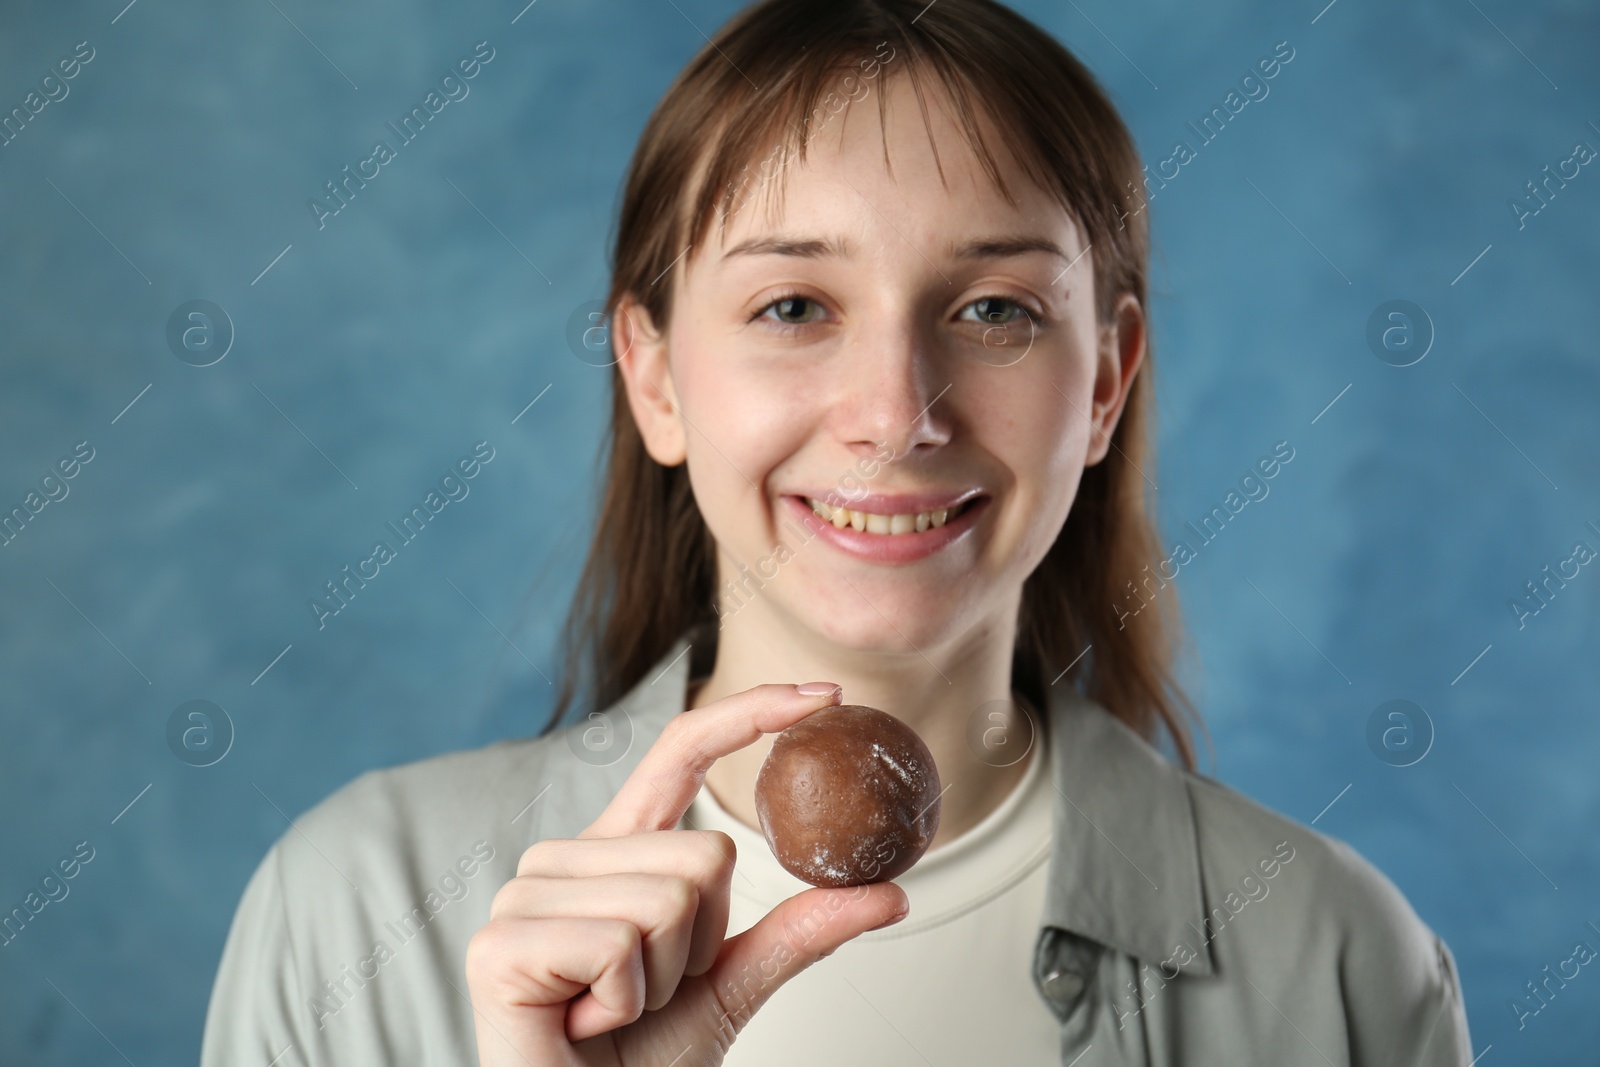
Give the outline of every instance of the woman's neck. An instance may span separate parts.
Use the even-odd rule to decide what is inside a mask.
[[[941,821],[932,847],[954,839],[993,811],[1017,785],[1037,751],[1004,767],[993,751],[982,749],[985,730],[994,731],[988,714],[1012,698],[1011,676],[1015,623],[975,628],[948,645],[914,650],[902,640],[906,652],[866,653],[842,649],[807,629],[798,633],[771,613],[750,605],[718,630],[715,664],[710,676],[691,686],[686,707],[698,707],[765,682],[833,681],[843,686],[843,703],[868,705],[890,712],[911,726],[928,746],[941,776]],[[733,816],[759,831],[754,804],[754,781],[776,735],[766,735],[750,746],[716,761],[704,780],[719,804]],[[1018,748],[1026,746],[1027,725],[1016,724]]]

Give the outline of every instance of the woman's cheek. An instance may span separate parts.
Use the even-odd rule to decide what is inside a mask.
[[[1080,482],[1089,443],[1089,422],[1048,382],[1033,383],[1022,395],[1008,393],[1006,415],[978,421],[990,428],[981,441],[984,449],[999,460],[1011,484],[998,487],[1011,499],[1007,523],[1021,556],[1036,562],[1048,551],[1068,513]],[[1086,413],[1087,403],[1071,402]]]

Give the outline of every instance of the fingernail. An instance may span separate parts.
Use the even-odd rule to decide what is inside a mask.
[[[842,689],[837,683],[825,682],[807,682],[796,686],[797,693],[806,696],[822,696],[832,694],[837,697],[842,694]]]
[[[908,915],[909,911],[908,909],[894,916],[874,927],[870,930],[880,930],[900,922]]]

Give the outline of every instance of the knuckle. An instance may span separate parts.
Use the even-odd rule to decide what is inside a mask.
[[[687,878],[676,876],[664,876],[659,896],[664,909],[664,918],[669,921],[679,920],[693,916],[697,910],[699,901],[699,890],[693,881]]]
[[[668,719],[659,736],[659,742],[675,746],[681,743],[681,736],[692,722],[688,720],[688,716],[694,715],[694,711],[685,711],[677,714]]]
[[[642,949],[643,935],[634,923],[623,920],[615,920],[604,925],[604,931],[600,936],[603,941],[607,959],[615,963],[625,963],[637,954],[642,958]]]
[[[736,856],[737,848],[734,839],[724,831],[716,830],[695,831],[710,844],[715,854],[722,862],[731,864]]]
[[[489,912],[491,920],[499,919],[509,915],[524,914],[530,911],[529,902],[532,878],[520,875],[504,883],[492,898]]]
[[[514,895],[514,888],[517,880],[511,880],[504,885],[492,896],[489,912],[490,921],[498,919],[505,915],[511,906],[511,900]]]
[[[673,757],[673,762],[682,765],[696,765],[704,760],[705,739],[696,725],[705,717],[702,711],[683,711],[669,719],[658,740],[658,744]]]
[[[536,842],[523,852],[519,860],[517,871],[518,877],[540,871],[545,871],[557,868],[564,862],[564,855],[572,843],[568,839],[551,838]]]
[[[696,850],[697,870],[713,881],[731,876],[737,857],[737,847],[731,836],[724,832],[715,830],[694,831],[707,846]]]
[[[487,977],[497,970],[497,964],[504,956],[508,935],[508,930],[503,922],[493,919],[475,931],[469,940],[465,957],[465,969],[468,974]]]

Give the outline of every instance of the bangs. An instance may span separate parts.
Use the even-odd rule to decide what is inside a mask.
[[[635,203],[657,207],[653,217],[622,220],[656,232],[646,239],[653,264],[645,304],[664,322],[676,268],[758,197],[781,212],[785,176],[792,165],[805,162],[813,138],[845,122],[863,105],[876,107],[881,133],[887,121],[886,87],[890,78],[907,78],[922,116],[941,181],[948,184],[929,117],[930,91],[938,95],[992,187],[1013,207],[1018,199],[1003,177],[997,152],[1008,152],[1019,173],[1062,206],[1093,248],[1097,311],[1105,317],[1121,289],[1143,294],[1144,215],[1123,219],[1122,193],[1141,177],[1138,157],[1105,97],[1075,58],[1000,5],[947,4],[928,11],[919,3],[896,0],[809,0],[760,4],[742,13],[682,72],[651,124],[657,134],[642,141],[634,177],[652,173],[669,187],[640,191]],[[892,172],[885,137],[884,166]]]
[[[1014,207],[1017,198],[1005,181],[998,159],[983,134],[981,118],[1004,131],[1002,120],[981,103],[986,93],[948,60],[931,59],[884,41],[873,52],[819,56],[815,64],[789,68],[790,83],[780,89],[775,106],[753,92],[729,103],[728,112],[708,136],[693,190],[687,200],[686,243],[697,247],[713,232],[720,241],[732,219],[760,198],[771,212],[781,212],[788,170],[805,163],[809,147],[822,132],[837,133],[862,106],[876,107],[886,169],[893,175],[886,140],[888,80],[906,77],[913,90],[941,180],[946,179],[929,115],[926,83],[932,75],[955,120],[965,143],[998,193]],[[1035,159],[1012,154],[1021,171],[1042,188],[1055,193]],[[1077,219],[1077,207],[1058,196],[1065,208]]]

